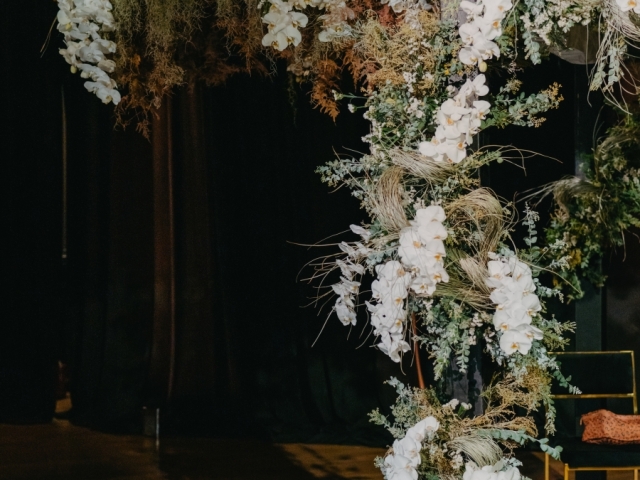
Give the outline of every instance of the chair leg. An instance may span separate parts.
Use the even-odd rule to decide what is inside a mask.
[[[634,469],[634,480],[638,480],[638,469]]]
[[[569,466],[568,464],[564,464],[564,480],[569,480]]]
[[[544,480],[549,480],[550,475],[549,468],[550,470],[549,459],[549,454],[547,453],[545,453],[545,469]],[[635,478],[634,478],[634,480],[639,480]]]

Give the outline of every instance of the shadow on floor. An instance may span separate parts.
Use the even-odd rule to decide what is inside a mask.
[[[52,424],[24,426],[0,425],[0,480],[230,480],[303,480],[320,479],[331,480],[380,478],[380,474],[373,466],[372,460],[380,450],[364,447],[350,447],[330,445],[279,445],[247,440],[229,440],[174,438],[164,439],[157,451],[153,440],[147,437],[110,435],[75,426],[64,420],[56,420]]]

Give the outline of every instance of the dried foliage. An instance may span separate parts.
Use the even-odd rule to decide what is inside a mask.
[[[404,85],[406,72],[412,69],[407,65],[414,59],[420,62],[424,70],[432,71],[435,65],[436,57],[432,46],[424,41],[433,37],[439,30],[439,19],[437,15],[428,11],[422,11],[418,13],[416,21],[420,28],[404,23],[394,27],[384,26],[377,16],[372,14],[369,18],[357,27],[359,34],[359,40],[354,46],[354,51],[358,58],[354,63],[353,70],[359,70],[361,76],[365,81],[369,91],[389,82],[394,85]],[[433,86],[433,78],[423,77],[414,87],[417,95],[423,96],[429,93]]]

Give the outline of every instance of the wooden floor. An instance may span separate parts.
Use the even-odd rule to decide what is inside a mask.
[[[0,479],[5,480],[192,480],[245,480],[382,479],[381,475],[372,465],[373,458],[384,453],[384,449],[350,446],[290,444],[276,445],[251,441],[199,439],[164,439],[157,450],[154,440],[146,437],[109,435],[74,426],[65,421],[57,420],[49,425],[25,426],[0,425]],[[522,473],[534,480],[543,480],[543,463],[541,455],[525,452],[519,456],[523,462]],[[553,463],[551,480],[561,480],[561,465]],[[631,479],[631,473],[615,474],[614,480]]]

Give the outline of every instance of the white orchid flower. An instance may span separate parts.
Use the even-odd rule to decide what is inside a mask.
[[[408,283],[404,278],[400,279],[396,279],[390,282],[384,278],[379,278],[373,281],[371,286],[372,292],[372,298],[379,300],[384,303],[397,306],[402,306],[408,294],[407,289],[411,276],[407,274]]]
[[[371,233],[370,231],[358,225],[351,224],[350,227],[351,231],[356,234],[361,236],[362,240],[366,242],[370,239]]]
[[[449,276],[445,269],[440,265],[436,265],[434,268],[429,271],[429,275],[434,283],[439,283],[441,282],[448,283],[449,279]]]
[[[335,263],[340,269],[343,276],[351,281],[353,274],[358,274],[362,275],[365,271],[364,266],[358,264],[354,264],[350,262],[346,262],[338,259]]]
[[[418,474],[414,467],[411,464],[410,460],[401,455],[390,455],[385,458],[386,472],[387,480],[418,480]]]
[[[406,319],[406,312],[403,308],[398,308],[394,305],[382,304],[371,304],[366,302],[368,308],[371,313],[371,324],[375,329],[375,333],[381,335],[385,333],[396,334],[401,334],[404,330],[404,323]]]
[[[472,113],[473,117],[479,120],[484,120],[489,112],[491,105],[489,102],[482,100],[478,100],[473,102],[473,107]]]
[[[639,5],[637,0],[616,0],[616,3],[619,7],[622,12],[627,12],[631,10],[635,13],[640,14],[640,5]]]
[[[462,63],[466,65],[477,65],[482,59],[482,55],[475,47],[471,46],[467,46],[462,48],[459,52],[459,58]]]
[[[341,277],[341,282],[345,287],[350,294],[358,295],[360,284],[360,282],[353,281],[348,279],[344,277]]]
[[[394,441],[393,448],[395,455],[401,455],[409,459],[411,466],[415,468],[421,463],[421,459],[420,454],[421,446],[420,442],[417,442],[412,438],[406,435],[403,439]]]
[[[421,240],[425,244],[433,240],[442,240],[447,239],[448,233],[445,227],[439,222],[430,222],[426,224],[418,226],[417,231]]]
[[[357,321],[357,317],[355,312],[339,298],[334,307],[339,320],[346,326],[349,325],[356,325]]]
[[[78,65],[78,67],[81,72],[81,77],[86,79],[91,78],[94,82],[98,82],[102,83],[106,86],[111,86],[111,80],[107,73],[103,70],[97,66],[92,65],[83,63]]]
[[[318,36],[319,41],[324,42],[330,42],[336,39],[352,35],[352,30],[350,26],[345,23],[340,23],[342,24],[332,25],[326,28],[319,33]]]
[[[425,244],[425,255],[428,260],[433,264],[442,264],[446,256],[446,252],[443,240],[431,240]]]
[[[526,309],[526,313],[530,318],[536,315],[542,308],[538,296],[532,293],[530,293],[522,297],[521,302],[522,306]]]
[[[489,93],[489,89],[486,83],[486,77],[484,74],[480,74],[475,77],[473,81],[467,81],[463,88],[469,84],[469,87],[475,95],[480,96],[484,96]]]
[[[104,59],[97,63],[98,68],[105,72],[109,73],[113,73],[115,70],[116,65],[115,61],[108,59]]]
[[[472,119],[471,115],[467,115],[457,122],[456,125],[457,130],[461,133],[461,136],[465,145],[470,144],[473,140],[473,136],[476,132],[477,126],[476,121]]]
[[[60,49],[59,52],[64,58],[67,62],[69,64],[73,66],[78,67],[81,63],[77,57],[80,49],[84,45],[78,42],[69,41],[65,43],[67,47],[66,49]]]
[[[104,52],[92,43],[92,44],[84,46],[79,50],[79,56],[82,61],[86,63],[97,63],[105,59]]]
[[[444,154],[438,151],[437,146],[440,143],[436,137],[433,137],[431,141],[425,142],[420,142],[418,146],[418,150],[421,155],[428,157],[432,159],[437,162],[441,162],[444,161]]]
[[[481,33],[480,37],[474,39],[474,45],[482,39],[487,40],[493,40],[498,37],[502,34],[502,28],[501,24],[502,20],[502,16],[497,17],[493,17],[486,14],[484,17],[479,17],[475,18],[473,23],[478,27]]]
[[[285,27],[287,23],[287,19],[286,14],[282,14],[277,11],[271,11],[262,17],[262,22],[267,24],[267,31],[272,32],[281,30]]]
[[[287,15],[289,16],[291,25],[296,28],[303,28],[307,26],[308,21],[308,17],[304,14],[300,12],[289,12]]]
[[[509,0],[482,0],[482,3],[485,7],[485,16],[493,16],[495,15],[491,12],[495,11],[499,12],[503,19],[509,10],[513,7],[513,3]],[[494,17],[497,18],[497,15]]]
[[[512,290],[503,285],[501,287],[497,288],[491,292],[490,299],[497,305],[496,310],[502,310],[512,304],[517,303],[519,304],[522,303],[523,295],[522,291],[518,290]]]
[[[444,209],[440,206],[432,205],[425,208],[416,210],[416,213],[414,221],[420,226],[424,226],[432,222],[442,222],[446,220],[446,215]]]
[[[483,11],[484,7],[483,3],[474,3],[467,0],[463,0],[460,4],[460,9],[464,11],[469,17],[473,17],[481,15]]]
[[[356,252],[359,257],[364,257],[371,253],[372,249],[363,245],[364,244],[362,244],[358,242],[356,243],[355,244],[356,248]]]
[[[510,275],[511,271],[509,265],[499,260],[488,261],[487,268],[488,266],[489,278],[485,280],[487,285],[491,288],[498,288],[503,285],[505,278]]]
[[[60,9],[57,14],[57,20],[60,26],[62,26],[64,30],[70,30],[72,26],[71,24],[72,22],[71,8],[68,7],[64,8],[61,2],[59,5]]]
[[[448,140],[438,146],[438,150],[444,154],[445,159],[451,163],[460,163],[467,155],[466,145],[463,139],[459,139],[452,141]]]
[[[521,479],[521,475],[519,471],[516,467],[512,467],[504,471],[501,471],[497,473],[497,480],[519,480]]]
[[[270,5],[269,13],[274,12],[284,14],[288,12],[292,9],[292,5],[288,1],[280,0],[269,0]]]
[[[443,125],[453,125],[471,111],[468,108],[461,106],[453,99],[448,99],[439,107],[437,119],[439,123]]]
[[[516,257],[512,256],[506,261],[509,266],[511,274],[515,280],[519,280],[522,276],[526,276],[530,277],[532,276],[532,272],[529,266],[525,263],[521,261]]]
[[[399,363],[401,359],[401,354],[410,350],[410,346],[406,341],[402,340],[402,335],[398,334],[390,335],[389,333],[381,335],[382,342],[377,345],[380,350],[391,358],[395,363]]]
[[[532,325],[524,325],[518,328],[525,333],[529,339],[534,340],[542,340],[544,337],[542,330]]]
[[[431,296],[435,292],[436,284],[431,277],[424,275],[420,275],[415,278],[412,283],[410,287],[417,295]]]
[[[276,33],[269,32],[263,37],[262,42],[263,46],[270,46],[274,48],[279,51],[283,51],[289,44],[288,39],[285,33],[281,30]]]
[[[381,300],[389,295],[390,287],[388,280],[383,277],[382,278],[378,277],[377,279],[372,282],[371,287],[372,294],[372,298],[377,300]]]
[[[490,59],[494,57],[499,58],[500,52],[498,45],[494,42],[490,40],[486,39],[481,39],[473,44],[474,46],[481,55],[482,59],[486,60]]]
[[[302,36],[299,30],[291,24],[285,27],[282,31],[285,35],[287,40],[287,43],[295,46],[299,45],[302,39]]]
[[[535,293],[536,289],[535,284],[531,275],[522,275],[517,278],[511,277],[506,281],[505,286],[513,291],[517,290],[521,291],[523,295]]]
[[[120,102],[121,96],[119,92],[114,88],[110,88],[106,86],[100,82],[92,82],[88,81],[84,83],[85,88],[89,91],[96,94],[96,95],[103,103],[107,104],[112,102],[116,105]]]
[[[379,278],[383,278],[392,283],[399,279],[403,280],[407,286],[410,279],[410,274],[407,273],[401,263],[395,260],[391,260],[381,265],[377,265],[375,268],[377,274]]]
[[[382,297],[383,302],[400,306],[404,305],[404,302],[408,296],[408,286],[407,286],[404,278],[402,279],[398,279],[391,283],[388,291],[386,296]],[[410,278],[409,274],[406,278]]]
[[[496,330],[501,331],[507,331],[518,327],[525,324],[529,324],[532,318],[528,316],[526,308],[520,304],[515,303],[496,311],[493,317],[493,323]]]
[[[532,345],[532,339],[524,332],[517,328],[505,330],[500,339],[500,347],[508,357],[517,351],[524,355],[528,353]]]
[[[473,44],[477,35],[480,34],[480,29],[477,24],[473,23],[466,23],[461,25],[459,29],[459,34],[462,40],[465,45],[469,46]],[[481,4],[479,8],[482,8]]]
[[[436,418],[432,416],[428,416],[420,421],[415,426],[410,428],[409,431],[415,432],[415,434],[421,434],[423,438],[436,432],[439,428],[440,424]]]
[[[403,263],[410,266],[416,265],[422,255],[422,251],[423,243],[419,234],[415,227],[405,227],[400,233],[398,253]]]

